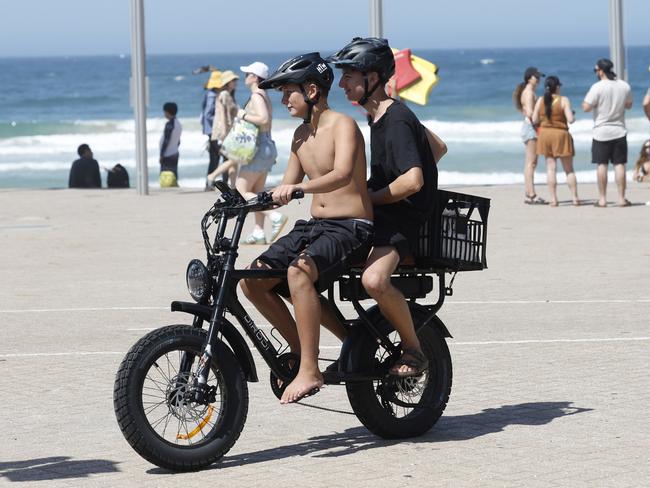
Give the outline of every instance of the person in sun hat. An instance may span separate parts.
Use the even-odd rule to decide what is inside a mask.
[[[210,140],[217,154],[226,136],[230,130],[239,109],[235,99],[235,92],[239,76],[231,70],[227,70],[222,72],[220,77],[221,87],[215,102],[214,118]],[[230,166],[226,166],[226,160],[223,163],[208,174],[206,178],[206,190],[211,190],[213,183],[218,176],[222,174],[225,182],[228,178],[230,174],[234,176],[234,169]]]
[[[219,146],[216,142],[211,140],[212,129],[213,125],[216,103],[216,99],[222,86],[221,71],[215,69],[211,71],[210,76],[204,87],[204,94],[202,104],[201,120],[202,133],[208,137],[209,166],[206,174],[210,174],[218,165],[220,155],[219,152]]]

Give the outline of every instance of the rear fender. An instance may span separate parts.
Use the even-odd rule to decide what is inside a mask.
[[[249,347],[242,336],[231,322],[223,317],[222,322],[221,330],[223,337],[227,342],[233,351],[239,362],[244,372],[245,378],[250,382],[259,382],[254,361]],[[212,319],[212,307],[200,304],[188,302],[173,301],[171,305],[171,310],[183,312],[196,316],[208,322]]]
[[[367,372],[368,368],[372,367],[372,364],[366,364],[376,347],[377,339],[360,323],[351,328],[342,346],[339,360],[341,370],[350,373],[358,373]],[[452,337],[447,328],[441,320],[435,315],[431,316],[431,312],[426,307],[413,303],[408,303],[409,307],[414,318],[416,329],[420,327],[434,327],[442,337]],[[367,310],[368,317],[382,333],[388,334],[394,329],[382,315],[376,305]]]

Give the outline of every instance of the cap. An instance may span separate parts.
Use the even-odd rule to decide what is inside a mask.
[[[539,79],[545,76],[544,74],[539,71],[536,67],[528,67],[525,71],[524,77],[524,81],[526,82],[533,76],[537,77]]]
[[[233,71],[229,70],[222,72],[221,77],[222,87],[226,85],[228,83],[233,80],[239,79],[239,76],[234,73]]]
[[[247,66],[241,66],[240,70],[245,73],[250,73],[254,74],[260,78],[264,79],[268,78],[269,74],[269,69],[267,65],[258,61],[256,61]]]

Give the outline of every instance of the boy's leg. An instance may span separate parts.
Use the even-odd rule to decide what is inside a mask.
[[[301,356],[299,371],[296,377],[286,388],[281,399],[281,403],[288,403],[295,402],[314,389],[320,388],[323,384],[323,378],[318,367],[319,339],[321,308],[319,296],[314,285],[318,277],[318,269],[312,258],[302,254],[288,269],[287,278],[298,326]]]
[[[402,350],[411,349],[421,351],[421,346],[415,331],[414,326],[406,300],[400,291],[391,284],[390,278],[400,261],[400,257],[396,249],[391,246],[373,248],[368,258],[362,278],[362,283],[366,291],[377,303],[381,312],[399,333],[402,345]],[[403,374],[407,373],[414,368],[406,365],[401,365],[397,371]]]
[[[278,279],[247,279],[241,281],[241,288],[245,295],[262,315],[278,330],[288,343],[291,351],[298,354],[301,352],[300,343],[295,322],[284,301],[273,289],[282,280]],[[257,260],[250,267],[250,269],[270,269],[270,265]]]

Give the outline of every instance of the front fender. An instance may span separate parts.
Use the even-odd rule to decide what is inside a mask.
[[[242,336],[231,322],[223,317],[221,331],[223,336],[233,351],[239,362],[244,372],[245,378],[250,382],[259,382],[254,361],[249,347]],[[170,308],[174,312],[178,311],[190,314],[198,317],[208,322],[211,320],[213,308],[206,305],[191,302],[173,301]]]

